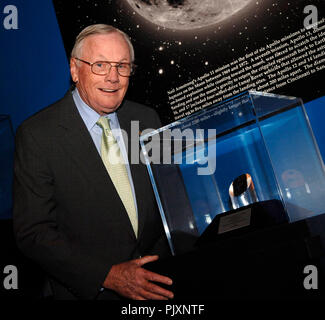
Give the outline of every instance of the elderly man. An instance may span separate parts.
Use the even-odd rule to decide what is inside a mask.
[[[93,25],[84,29],[77,37],[71,58],[71,75],[76,87],[73,91],[69,91],[61,100],[41,111],[24,122],[17,131],[16,143],[14,194],[14,227],[18,246],[29,257],[39,263],[49,276],[49,283],[56,299],[119,299],[123,297],[134,299],[167,299],[173,297],[173,293],[158,284],[171,285],[172,279],[146,270],[143,266],[147,263],[157,260],[159,255],[169,254],[168,248],[148,176],[144,164],[130,162],[130,144],[135,141],[138,145],[138,131],[136,137],[130,137],[131,121],[138,121],[140,131],[161,126],[159,119],[154,111],[146,107],[124,99],[133,69],[134,53],[132,45],[127,35],[114,27],[106,25]],[[122,131],[128,134],[128,141],[123,140]]]

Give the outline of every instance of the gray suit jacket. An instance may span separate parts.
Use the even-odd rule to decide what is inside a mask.
[[[14,229],[17,243],[22,252],[39,264],[49,276],[52,288],[56,299],[120,299],[118,295],[109,290],[99,291],[104,280],[112,265],[148,254],[168,255],[169,251],[146,167],[142,164],[130,164],[136,195],[139,219],[139,234],[136,240],[128,216],[89,133],[80,116],[69,91],[61,100],[41,111],[24,122],[17,130],[16,141],[14,189],[14,209],[13,213]],[[130,158],[131,130],[131,120],[139,120],[140,131],[149,128],[156,128],[161,125],[157,114],[149,108],[130,101],[124,101],[117,112],[121,128],[128,132],[129,142],[128,152]],[[138,134],[132,138],[138,140]],[[137,141],[134,146],[140,146]]]

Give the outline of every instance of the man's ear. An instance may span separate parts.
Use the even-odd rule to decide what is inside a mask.
[[[76,83],[78,82],[78,68],[76,60],[73,58],[71,58],[70,61],[70,69],[71,77],[73,82]]]

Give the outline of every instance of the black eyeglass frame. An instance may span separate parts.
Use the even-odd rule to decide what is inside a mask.
[[[112,67],[116,67],[117,69],[118,74],[123,77],[129,77],[133,75],[137,66],[133,63],[120,62],[108,61],[96,61],[92,63],[76,57],[73,58],[77,60],[83,62],[87,64],[91,67],[91,71],[95,74],[104,76],[110,73]],[[110,66],[110,68],[106,74],[99,74],[94,72],[93,69],[93,65],[97,64],[98,63],[108,63]],[[130,70],[130,75],[126,76],[127,75],[122,75],[119,73],[119,69],[117,67],[122,64],[126,64],[130,65],[131,71]],[[116,65],[112,65],[113,62]]]

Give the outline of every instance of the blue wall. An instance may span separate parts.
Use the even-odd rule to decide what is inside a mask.
[[[15,131],[18,125],[29,116],[62,97],[70,85],[69,67],[53,5],[51,0],[9,0],[0,2],[0,115],[9,115],[12,123],[13,131]],[[7,173],[12,171],[10,167],[0,169],[0,218],[10,218],[9,207],[11,203],[10,195],[12,175]],[[0,128],[0,163],[8,163],[3,160],[12,159],[13,147],[13,139],[8,139],[8,127],[7,122],[0,122],[6,128]],[[4,13],[5,5],[15,5],[18,11],[18,29],[5,30],[4,19],[9,15]]]
[[[0,114],[8,114],[11,118],[14,131],[20,123],[29,116],[47,105],[52,103],[64,95],[65,91],[69,88],[69,67],[53,5],[51,0],[9,0],[5,2],[0,0],[0,41],[1,45],[0,54]],[[18,8],[18,30],[12,29],[6,30],[3,25],[4,18],[8,15],[3,13],[4,8],[7,4],[14,5]]]

